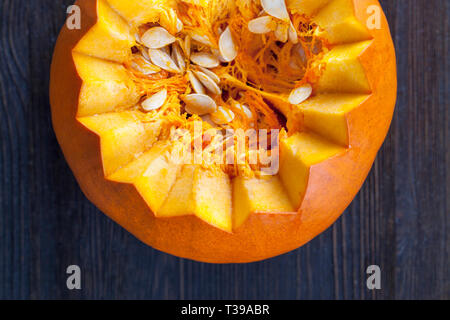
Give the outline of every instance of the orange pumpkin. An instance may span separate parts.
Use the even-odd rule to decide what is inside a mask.
[[[145,243],[159,250],[182,257],[212,263],[236,263],[257,261],[285,253],[306,243],[329,227],[342,213],[362,186],[389,128],[396,99],[396,59],[388,25],[377,0],[289,0],[285,1],[217,0],[80,0],[75,3],[81,8],[81,30],[64,27],[58,39],[52,63],[50,92],[54,130],[67,160],[86,196],[102,211]],[[261,168],[244,161],[243,166],[233,165],[175,163],[169,155],[175,143],[170,138],[171,128],[191,128],[194,119],[218,131],[228,128],[280,129],[279,143],[269,147],[279,146],[279,170],[268,176],[261,175]],[[378,18],[381,28],[367,28],[367,21]]]

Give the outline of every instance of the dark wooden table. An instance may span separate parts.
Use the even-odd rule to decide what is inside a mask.
[[[54,43],[65,18],[66,9],[72,0],[1,0],[0,5],[0,136],[0,299],[92,298],[99,299],[135,298],[144,299],[411,299],[450,299],[449,238],[450,161],[449,130],[449,0],[382,0],[390,23],[398,54],[399,91],[397,108],[390,133],[362,190],[344,215],[333,227],[304,247],[283,256],[262,262],[244,265],[210,265],[180,259],[154,250],[144,245],[103,215],[83,196],[61,153],[51,126],[48,94],[49,70]],[[66,267],[77,263],[82,269],[82,291],[69,291],[66,287]],[[373,264],[380,265],[382,272],[382,290],[369,291],[366,286],[366,267]]]

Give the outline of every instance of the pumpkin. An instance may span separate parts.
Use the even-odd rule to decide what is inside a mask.
[[[181,257],[212,263],[242,263],[256,261],[282,254],[303,245],[325,230],[339,217],[355,196],[368,174],[390,126],[396,98],[396,64],[395,53],[387,22],[376,0],[131,0],[80,0],[75,3],[81,8],[81,29],[63,28],[57,42],[52,63],[50,92],[53,126],[64,154],[85,195],[103,212],[142,241],[159,250]],[[225,130],[270,132],[265,148],[239,153],[232,144],[229,150],[233,161],[224,163],[202,159],[198,162],[179,161],[173,151],[181,146],[202,156],[224,146],[225,140],[235,142],[235,136],[224,136]],[[268,157],[275,154],[270,169],[266,163],[250,162],[251,154],[260,160],[264,151]],[[189,139],[183,144],[174,137],[182,129]],[[372,18],[379,22],[379,28],[369,28],[367,22]],[[200,150],[194,146],[199,137],[208,139],[200,140]],[[196,123],[202,126],[195,137]],[[244,137],[244,147],[251,145]]]

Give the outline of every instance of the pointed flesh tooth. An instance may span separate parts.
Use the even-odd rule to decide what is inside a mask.
[[[156,110],[162,107],[166,101],[168,93],[166,89],[164,89],[159,92],[151,96],[144,101],[141,104],[144,110],[149,111]]]
[[[195,75],[207,89],[212,93],[216,95],[220,95],[222,92],[222,91],[215,81],[209,77],[209,76],[204,73],[200,71],[195,71]]]
[[[270,15],[278,19],[286,21],[290,18],[287,9],[286,5],[285,0],[261,0],[261,4],[265,12]]]
[[[153,64],[167,71],[174,73],[178,73],[181,71],[180,70],[176,64],[169,55],[165,52],[161,50],[157,49],[149,49],[149,55]]]
[[[202,52],[198,52],[200,53],[193,53],[190,58],[193,63],[206,68],[214,68],[219,66],[220,62],[218,58],[211,54]]]
[[[204,94],[206,93],[205,89],[202,84],[197,78],[192,71],[189,71],[187,72],[189,80],[194,91],[195,92],[198,94]]]
[[[227,27],[223,33],[221,35],[219,41],[219,47],[221,56],[223,57],[226,62],[230,62],[234,60],[237,56],[238,52],[231,33],[230,27]]]
[[[289,102],[294,105],[297,105],[305,101],[311,96],[312,92],[312,87],[310,84],[306,84],[302,86],[297,88],[292,91],[289,97]]]
[[[183,100],[186,104],[186,111],[190,114],[195,114],[200,116],[208,114],[216,111],[217,107],[216,102],[210,97],[206,95],[202,94],[192,94],[184,97]]]
[[[213,122],[219,125],[224,125],[229,123],[233,121],[235,117],[235,115],[233,111],[225,107],[219,106],[216,112],[212,113],[211,113],[210,117]]]
[[[264,16],[251,20],[248,24],[248,28],[250,32],[257,34],[265,34],[276,30],[277,26],[277,24],[272,17],[268,16]]]
[[[159,49],[167,46],[175,42],[176,38],[170,34],[167,30],[161,27],[155,27],[151,28],[142,35],[141,40],[143,44],[147,47],[151,49]]]

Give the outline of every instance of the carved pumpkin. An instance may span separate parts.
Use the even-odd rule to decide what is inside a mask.
[[[81,8],[81,30],[64,27],[57,42],[52,65],[50,94],[54,129],[67,160],[86,196],[103,212],[148,245],[177,256],[213,263],[251,262],[279,255],[303,245],[325,230],[340,216],[359,190],[387,133],[392,117],[396,96],[396,74],[395,53],[387,23],[377,0],[171,0],[80,0],[75,3]],[[223,132],[238,129],[269,133],[269,144],[252,152],[240,152],[232,143],[230,148],[225,142],[236,142],[236,137],[224,136]],[[174,150],[183,145],[175,136],[180,128],[189,138],[187,145],[194,155],[209,156],[219,147],[231,153],[231,162],[207,161],[205,156],[198,162],[177,161]],[[270,172],[266,163],[250,161],[251,156],[261,159],[263,154],[274,155]],[[368,28],[369,19],[378,19],[381,28]],[[224,160],[226,156],[214,156],[213,160]],[[195,123],[202,125],[196,136]],[[244,146],[249,147],[251,143],[244,138]]]

